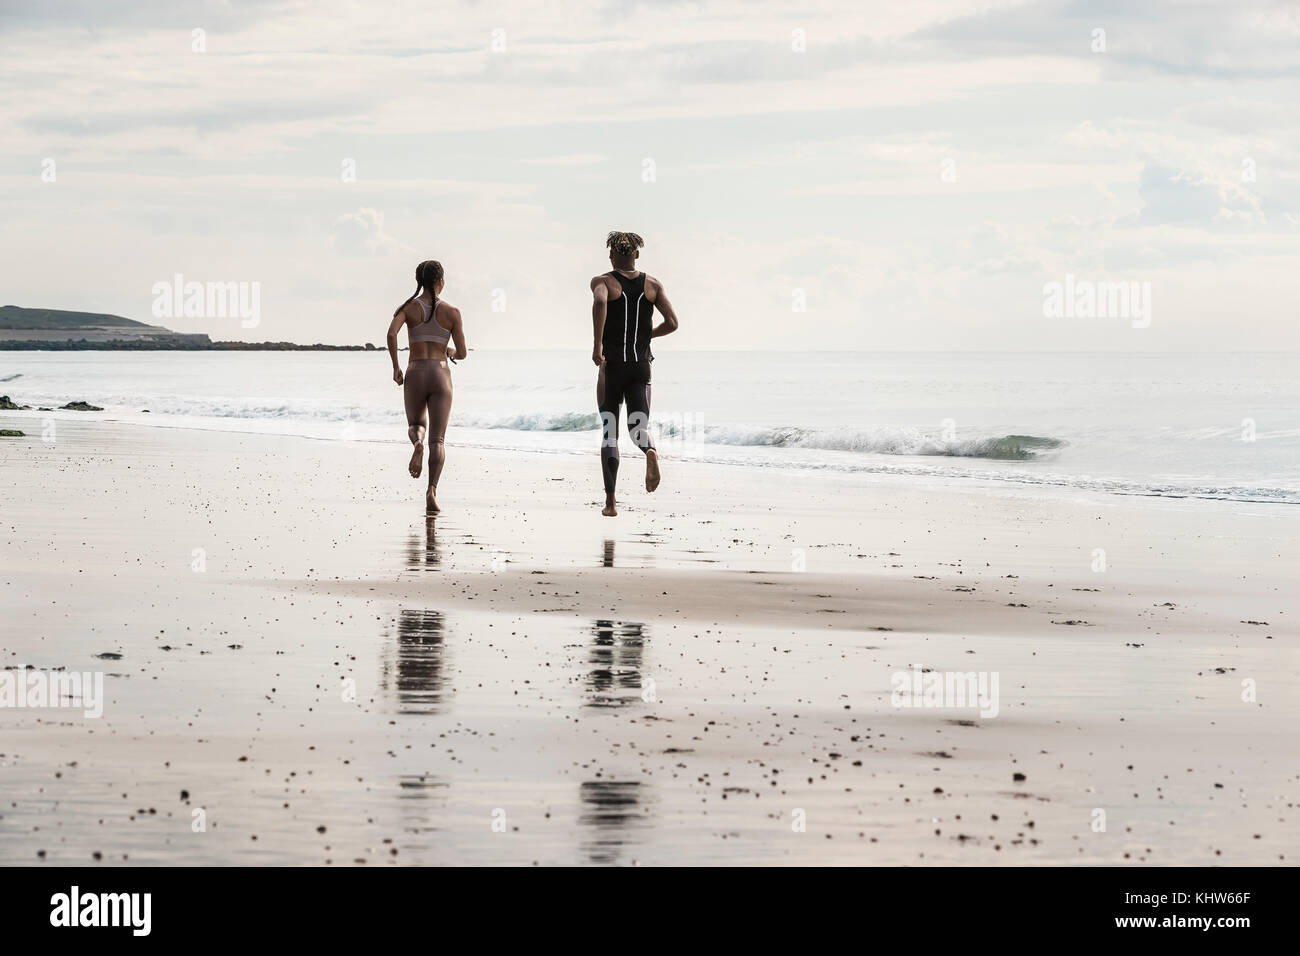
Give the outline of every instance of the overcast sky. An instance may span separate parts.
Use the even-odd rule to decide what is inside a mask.
[[[413,291],[415,262],[436,257],[447,268],[446,298],[463,310],[471,346],[590,348],[589,277],[608,268],[603,236],[615,227],[644,235],[643,267],[664,281],[683,323],[673,348],[992,349],[1271,349],[1300,347],[1300,6],[1293,2],[811,2],[351,2],[0,0],[0,304],[106,311],[152,322],[153,285],[181,273],[187,281],[260,283],[261,325],[245,330],[235,318],[166,319],[163,325],[228,338],[380,343],[391,310]],[[1151,283],[1151,320],[1044,317],[1044,283],[1076,280]]]

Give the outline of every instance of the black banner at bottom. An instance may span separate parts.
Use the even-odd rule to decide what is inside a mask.
[[[512,929],[532,937],[579,930],[592,919],[591,906],[646,933],[687,921],[701,937],[711,928],[721,940],[739,941],[755,934],[843,930],[863,935],[864,945],[881,933],[904,933],[907,939],[955,937],[970,942],[987,932],[993,941],[1008,933],[1047,931],[1066,939],[1133,936],[1147,943],[1199,937],[1229,946],[1256,930],[1282,931],[1291,873],[1286,869],[977,868],[965,869],[652,869],[614,874],[588,869],[555,870],[541,876],[522,870],[392,868],[383,870],[311,868],[11,868],[3,871],[7,940],[77,934],[79,944],[99,939],[225,942],[339,942],[394,929],[419,930],[428,917],[457,920],[467,930],[486,928],[495,940]]]

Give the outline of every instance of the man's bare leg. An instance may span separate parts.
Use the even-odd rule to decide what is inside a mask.
[[[430,485],[426,493],[426,515],[435,515],[440,513],[440,509],[436,502],[436,490],[434,486]]]
[[[617,511],[615,501],[615,496],[613,492],[606,493],[606,499],[604,507],[602,510],[602,515],[612,517],[617,515]]]

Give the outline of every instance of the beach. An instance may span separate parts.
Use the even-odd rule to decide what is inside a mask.
[[[24,864],[905,864],[1289,864],[1296,856],[1297,599],[1294,581],[1300,551],[1291,504],[1161,497],[831,470],[755,468],[663,456],[664,484],[653,496],[638,487],[642,459],[624,443],[619,518],[603,518],[595,446],[588,455],[459,446],[452,428],[437,520],[427,520],[401,443],[157,427],[64,416],[47,442],[37,413],[1,412],[0,425],[28,435],[0,440],[4,479],[3,668],[103,673],[103,716],[68,708],[0,708],[0,860]],[[930,675],[970,675],[997,699],[960,703],[911,694]]]

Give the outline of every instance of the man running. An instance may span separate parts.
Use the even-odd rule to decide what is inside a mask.
[[[591,357],[600,370],[597,385],[597,400],[602,422],[601,462],[606,499],[602,514],[616,517],[615,486],[619,463],[618,433],[620,405],[627,403],[629,435],[646,456],[646,490],[652,493],[660,483],[658,460],[649,429],[652,354],[649,340],[676,331],[679,322],[660,282],[635,268],[643,238],[631,232],[609,232],[607,242],[612,270],[591,280],[594,349]],[[664,320],[653,327],[653,315],[657,308]]]

